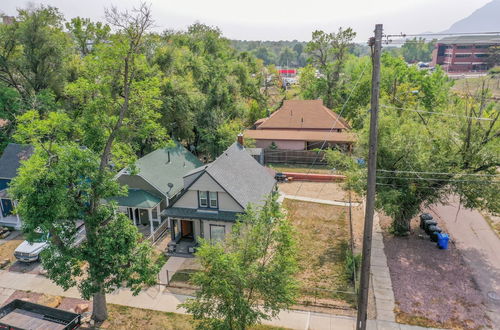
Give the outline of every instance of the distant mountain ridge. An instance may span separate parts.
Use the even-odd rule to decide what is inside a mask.
[[[493,0],[475,11],[467,17],[454,23],[448,30],[443,31],[443,33],[489,32],[495,32],[500,31],[500,0]]]

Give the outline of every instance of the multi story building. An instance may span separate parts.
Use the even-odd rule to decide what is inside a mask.
[[[445,71],[459,73],[488,71],[491,67],[489,57],[492,46],[500,46],[500,37],[488,35],[469,35],[467,36],[448,37],[437,41],[433,54],[432,66],[440,65]]]

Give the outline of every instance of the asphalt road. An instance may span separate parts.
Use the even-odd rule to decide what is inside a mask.
[[[495,328],[500,328],[500,238],[495,234],[481,214],[475,210],[465,209],[463,206],[459,208],[459,203],[457,199],[451,199],[450,204],[446,205],[439,204],[431,207],[431,212],[439,222],[443,223],[447,229],[455,245],[451,244],[450,248],[458,248],[462,252],[465,261],[472,270],[473,274],[478,286],[484,297],[485,303],[489,312],[489,316],[495,325]]]

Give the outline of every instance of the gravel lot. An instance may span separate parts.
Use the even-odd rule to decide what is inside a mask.
[[[492,326],[486,314],[486,310],[482,296],[473,278],[471,271],[465,263],[459,250],[451,243],[449,250],[439,250],[418,227],[418,218],[412,221],[412,234],[408,237],[394,237],[388,234],[384,234],[385,252],[387,256],[396,303],[398,320],[419,325],[436,326],[448,328],[473,329]],[[381,222],[386,225],[390,221],[387,217],[381,216]]]

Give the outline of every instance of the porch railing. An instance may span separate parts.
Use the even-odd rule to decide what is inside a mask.
[[[147,239],[148,240],[154,245],[157,241],[165,235],[168,230],[168,226],[169,222],[170,221],[166,220],[165,221],[161,223]]]

